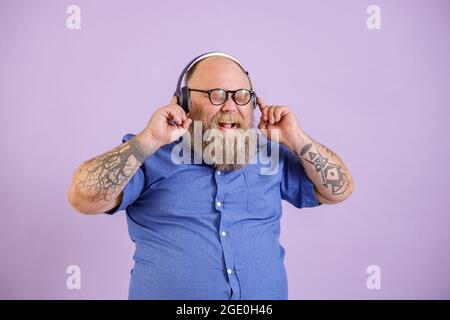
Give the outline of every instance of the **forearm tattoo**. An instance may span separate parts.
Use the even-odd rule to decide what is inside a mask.
[[[300,153],[300,159],[305,161],[302,161],[303,166],[305,162],[310,164],[314,166],[316,172],[320,174],[322,181],[322,185],[326,188],[331,187],[332,195],[339,195],[345,193],[348,187],[348,179],[347,175],[344,170],[341,166],[337,164],[331,163],[327,157],[323,155],[319,152],[318,148],[313,148],[313,144],[306,144],[302,149]],[[324,149],[326,153],[332,157],[339,159],[335,153],[326,147],[317,143],[319,145]]]
[[[133,138],[109,152],[89,160],[85,164],[79,171],[85,170],[84,178],[79,180],[77,188],[85,194],[89,194],[89,199],[93,202],[105,201],[109,202],[117,197],[131,178],[139,168],[148,156],[144,151],[141,144]]]

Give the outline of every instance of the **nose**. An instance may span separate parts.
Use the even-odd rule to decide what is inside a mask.
[[[231,93],[229,93],[226,100],[223,105],[221,109],[224,112],[233,112],[237,111],[237,106],[235,102],[233,100],[231,96]]]

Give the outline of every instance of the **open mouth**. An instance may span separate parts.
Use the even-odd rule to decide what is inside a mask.
[[[237,124],[234,122],[219,122],[219,127],[225,129],[233,129],[237,127]]]

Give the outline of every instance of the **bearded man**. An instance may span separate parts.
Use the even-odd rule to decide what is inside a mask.
[[[338,203],[348,198],[354,188],[353,180],[348,170],[336,153],[315,141],[302,130],[294,114],[289,107],[281,105],[266,105],[260,96],[256,97],[248,73],[238,60],[227,54],[215,53],[201,56],[185,68],[183,90],[177,90],[170,103],[154,112],[145,129],[136,135],[126,134],[121,145],[82,164],[75,173],[68,194],[69,201],[76,210],[84,214],[114,213],[125,209],[130,237],[136,246],[129,290],[129,299],[252,299],[288,299],[288,286],[284,260],[285,251],[279,242],[282,199],[299,208]],[[254,115],[257,105],[261,113],[258,125],[254,126]],[[274,164],[271,170],[266,170],[268,157]]]

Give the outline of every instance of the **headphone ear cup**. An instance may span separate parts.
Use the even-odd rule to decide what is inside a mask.
[[[255,109],[257,105],[257,98],[256,93],[253,93],[252,102],[253,100],[253,108]]]
[[[189,112],[190,93],[187,87],[185,86],[184,85],[181,89],[180,103],[179,104],[183,109],[186,113]]]

